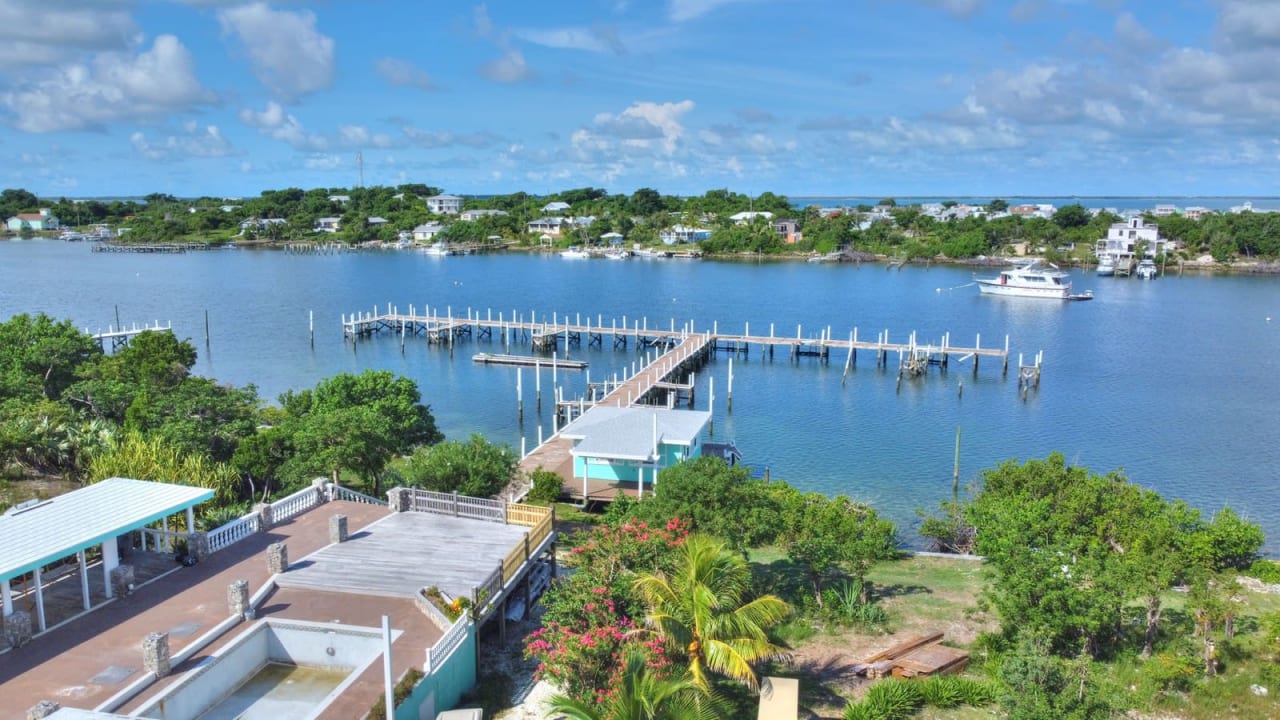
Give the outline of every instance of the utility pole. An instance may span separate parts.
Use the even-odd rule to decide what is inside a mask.
[[[357,151],[356,158],[358,169],[358,183],[357,187],[363,188],[364,183],[364,179],[363,156],[362,151]]]

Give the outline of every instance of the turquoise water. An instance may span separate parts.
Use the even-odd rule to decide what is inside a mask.
[[[255,384],[265,399],[339,372],[382,367],[415,378],[446,435],[457,439],[475,431],[518,449],[523,437],[532,449],[539,423],[550,433],[550,373],[543,374],[546,409],[534,412],[532,373],[524,372],[526,420],[517,423],[515,369],[473,365],[470,356],[500,347],[485,341],[462,343],[453,354],[410,338],[402,354],[398,339],[386,337],[354,346],[341,338],[340,315],[388,303],[465,314],[468,307],[510,313],[645,318],[650,325],[682,324],[767,334],[770,322],[778,335],[816,337],[827,325],[838,339],[856,327],[862,339],[887,329],[893,341],[916,331],[921,342],[936,342],[949,330],[955,345],[1002,345],[1007,334],[1013,356],[1045,352],[1044,382],[1023,401],[992,359],[972,378],[968,362],[895,387],[895,372],[878,370],[868,353],[842,387],[842,352],[824,366],[816,360],[735,356],[733,412],[724,407],[729,355],[721,354],[699,374],[698,406],[705,408],[715,377],[715,439],[733,439],[751,462],[806,490],[846,494],[873,502],[905,527],[903,536],[914,541],[915,508],[931,508],[950,494],[955,432],[962,428],[961,475],[964,482],[1003,459],[1042,456],[1054,450],[1101,473],[1122,467],[1131,479],[1211,512],[1229,503],[1280,539],[1280,378],[1280,286],[1274,278],[1169,276],[1150,282],[1076,275],[1077,289],[1094,288],[1096,300],[1080,304],[979,296],[970,269],[777,263],[729,263],[668,260],[578,261],[518,254],[439,258],[393,251],[320,256],[241,250],[175,255],[91,254],[86,244],[31,241],[0,243],[0,315],[43,311],[95,330],[111,324],[116,304],[125,323],[161,320],[200,349],[197,371],[232,384]],[[641,359],[633,351],[574,350],[596,380]],[[582,392],[586,372],[558,373],[566,398]],[[308,312],[315,316],[315,348],[308,340]],[[204,343],[204,311],[210,318],[211,344]]]

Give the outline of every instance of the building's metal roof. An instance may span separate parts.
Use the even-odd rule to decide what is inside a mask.
[[[561,430],[561,436],[578,441],[571,451],[571,455],[618,459],[648,461],[657,460],[654,456],[654,421],[657,420],[658,444],[691,446],[711,418],[710,412],[643,407],[596,406]]]
[[[196,487],[123,478],[111,478],[23,509],[14,508],[0,516],[0,581],[5,581],[181,511],[213,497],[214,491]]]

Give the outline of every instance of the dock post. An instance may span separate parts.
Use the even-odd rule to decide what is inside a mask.
[[[516,388],[518,412],[518,422],[522,423],[523,417],[523,406],[522,383],[522,368],[517,366],[517,377]]]
[[[961,378],[958,385],[958,399],[962,399],[964,386],[963,383],[963,379]]]
[[[728,413],[732,413],[733,383],[733,359],[731,356],[728,361],[727,400],[726,409]]]
[[[540,422],[537,428],[537,440],[539,448],[543,443],[543,431]]]
[[[540,414],[541,408],[541,398],[540,373],[540,361],[535,360],[535,383],[536,405],[536,409]]]
[[[714,376],[709,378],[709,404],[708,409],[710,414],[710,418],[708,428],[708,433],[710,437],[714,437],[714,402],[715,398],[714,391]]]
[[[118,304],[114,305],[115,313],[115,321],[116,319],[115,327],[118,329],[123,329],[120,319]]]
[[[205,323],[206,339],[206,349],[208,350],[210,343],[210,329],[208,309],[205,309],[204,314]],[[158,327],[158,320],[157,325]]]
[[[976,351],[980,350],[980,334],[977,334],[975,338],[975,347],[973,371],[973,375],[976,379],[978,372],[980,354]]]
[[[850,332],[850,345],[841,379],[842,386],[845,385],[853,361],[853,357],[855,352],[854,347],[854,340],[855,332]]]
[[[689,376],[689,383],[690,387],[688,403],[688,406],[691,410],[694,406],[694,398],[695,392],[694,388],[696,384],[696,373],[691,372]]]
[[[557,353],[553,351],[552,358],[551,366],[552,376],[552,388],[556,387],[558,379],[557,376]]]
[[[313,349],[314,347],[314,310],[309,310],[309,328],[310,344]]]
[[[1009,353],[1009,340],[1008,335],[1006,335],[1005,342],[1005,347],[1003,359],[1002,373],[1002,377],[1007,377],[1007,372]]]

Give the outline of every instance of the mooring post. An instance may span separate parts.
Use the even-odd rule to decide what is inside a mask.
[[[731,357],[728,362],[727,397],[727,402],[726,409],[728,413],[732,413],[733,383],[734,376],[733,373],[733,358]]]
[[[1002,377],[1007,377],[1007,372],[1009,353],[1009,336],[1006,334],[1002,371]]]
[[[979,352],[981,348],[980,345],[980,334],[977,334],[975,338],[975,348],[973,370],[973,375],[976,379],[978,372],[979,360],[980,356]]]
[[[206,339],[206,349],[208,349],[210,345],[210,329],[208,309],[205,309],[204,314],[205,323]],[[157,321],[157,327],[158,325],[158,319]]]
[[[709,377],[709,408],[710,418],[708,428],[708,433],[712,438],[714,435],[714,402],[715,398],[714,391],[714,376]]]
[[[537,411],[540,413],[541,409],[540,362],[535,359],[535,384],[536,406]]]
[[[516,388],[518,411],[518,422],[522,422],[523,418],[523,407],[522,384],[522,368],[517,366],[517,375]]]

